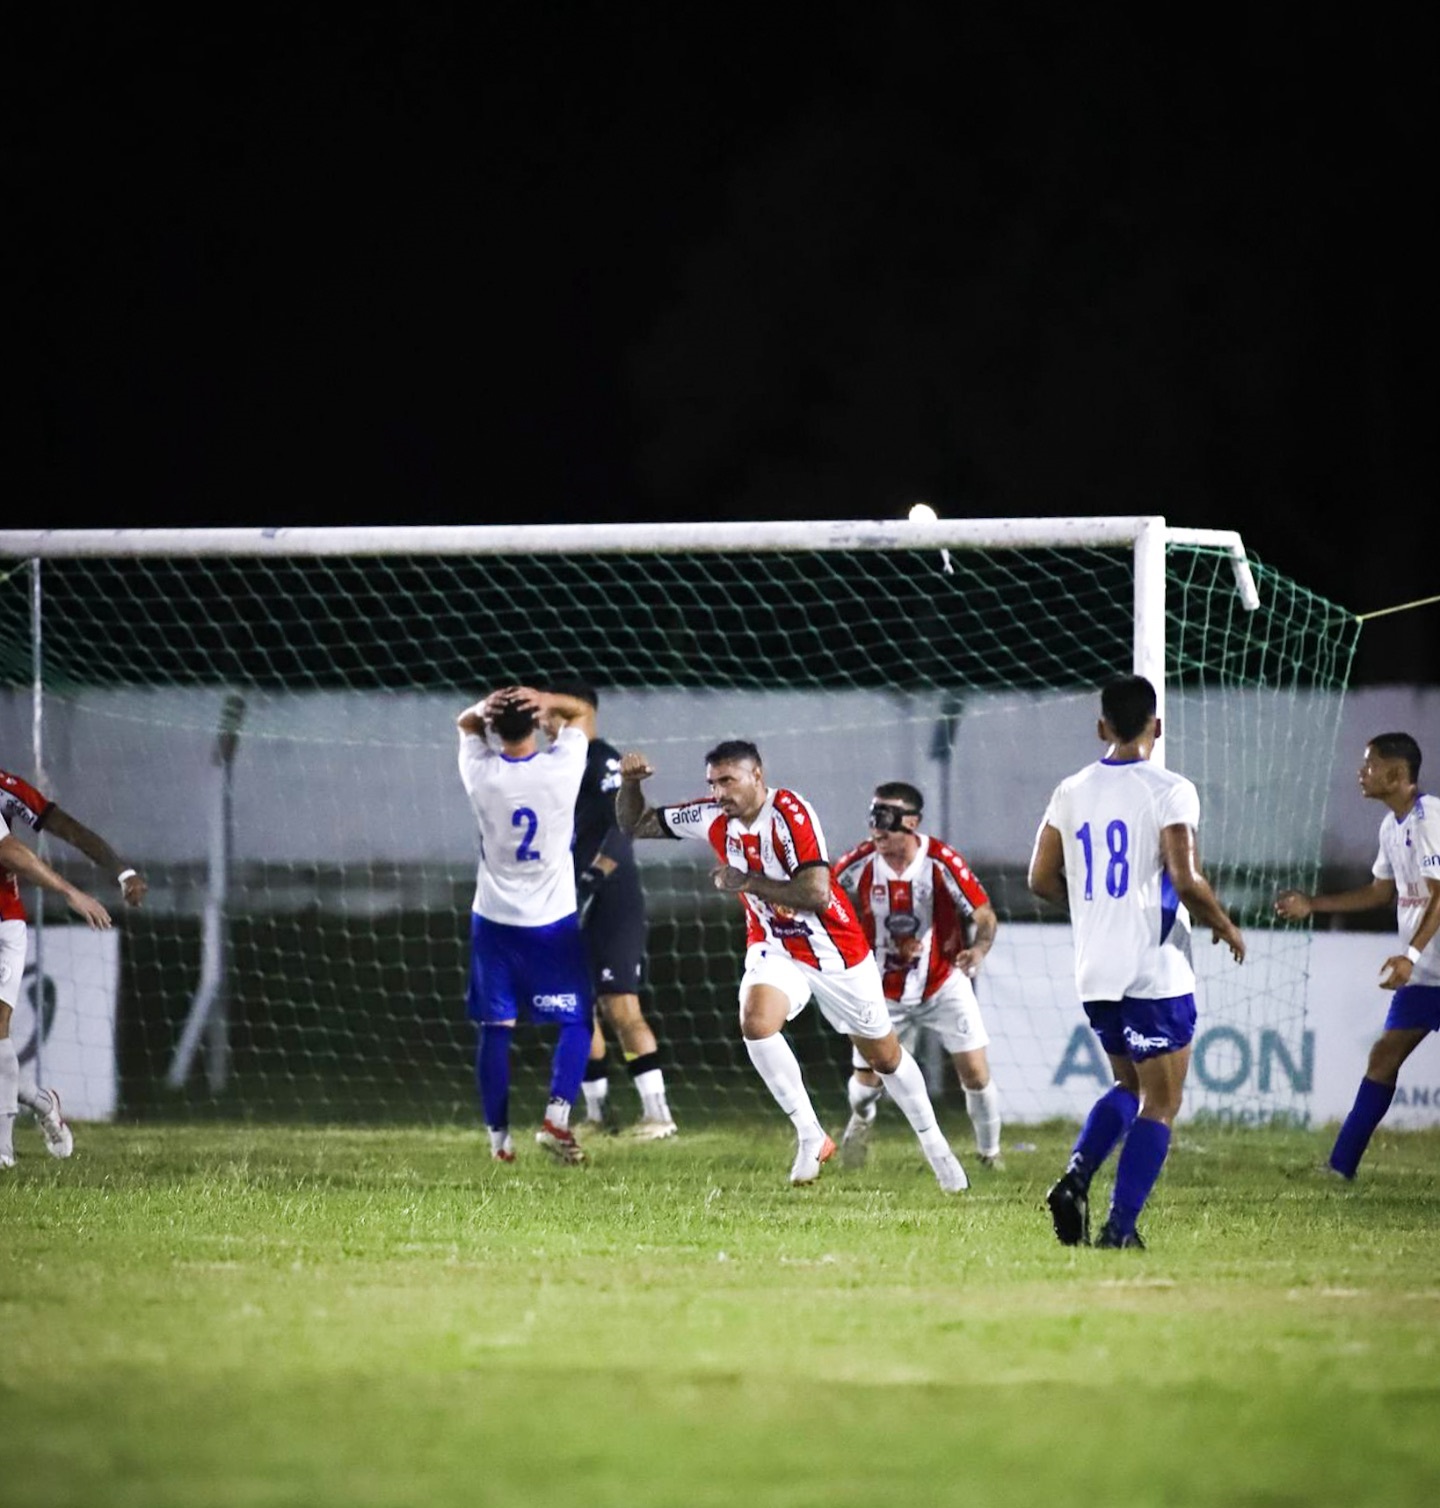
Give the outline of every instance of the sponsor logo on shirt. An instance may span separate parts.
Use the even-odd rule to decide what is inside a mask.
[[[538,994],[532,997],[532,1004],[534,1008],[544,1010],[574,1009],[578,1002],[574,992],[561,994]]]

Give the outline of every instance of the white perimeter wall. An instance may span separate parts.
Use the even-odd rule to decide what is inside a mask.
[[[880,779],[909,779],[927,792],[927,824],[959,844],[976,867],[1024,865],[1040,814],[1057,779],[1096,755],[1094,694],[977,694],[966,699],[956,720],[949,774],[934,752],[940,699],[863,692],[799,693],[616,692],[604,697],[600,729],[612,742],[649,751],[659,771],[649,788],[656,801],[680,799],[703,791],[703,753],[720,738],[743,735],[759,742],[772,783],[793,785],[817,804],[834,852],[862,838],[869,791]],[[466,694],[314,693],[251,695],[234,772],[236,860],[308,864],[469,864],[476,854],[473,822],[455,770],[453,720]],[[1203,854],[1282,866],[1305,847],[1312,803],[1324,802],[1324,861],[1369,866],[1381,811],[1359,797],[1354,773],[1368,736],[1398,729],[1413,732],[1430,758],[1421,780],[1440,781],[1440,688],[1393,687],[1354,691],[1342,703],[1323,693],[1267,698],[1253,691],[1169,699],[1170,760],[1199,784],[1205,816]],[[131,856],[152,866],[205,861],[217,775],[211,755],[223,690],[88,692],[45,698],[43,784],[49,794]],[[0,765],[33,777],[30,694],[0,691]],[[1227,799],[1238,791],[1261,801],[1267,820],[1226,826]]]

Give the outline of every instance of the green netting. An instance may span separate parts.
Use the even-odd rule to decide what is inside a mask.
[[[653,554],[440,557],[49,559],[42,566],[47,790],[144,867],[153,888],[145,909],[124,915],[117,1036],[120,1114],[472,1118],[471,1037],[462,1002],[476,835],[454,764],[454,713],[491,685],[573,672],[602,688],[601,734],[652,754],[657,801],[701,793],[704,748],[736,734],[758,741],[772,782],[802,790],[819,808],[833,857],[862,838],[869,790],[882,779],[910,779],[927,793],[926,825],[965,852],[1001,911],[1002,935],[979,987],[1007,1117],[1013,1122],[1083,1109],[1096,1087],[1069,987],[1069,931],[1031,903],[1022,884],[1034,829],[1054,782],[1095,755],[1096,686],[1133,663],[1133,563],[1129,548],[951,551],[844,552]],[[1226,551],[1173,546],[1168,550],[1166,758],[1201,786],[1205,867],[1246,926],[1264,927],[1276,875],[1299,882],[1318,868],[1324,792],[1357,629],[1354,618],[1255,561],[1261,609],[1241,605]],[[684,1118],[768,1106],[734,1027],[741,931],[736,903],[708,890],[700,845],[660,843],[642,851],[652,927],[645,1007],[662,1041],[674,1108]],[[1216,1024],[1192,1082],[1192,1108],[1284,1114],[1304,1104],[1306,939],[1276,934],[1242,975],[1204,974],[1202,1012]],[[23,563],[0,577],[0,685],[6,723],[0,765],[30,777],[31,574]],[[790,1029],[818,1102],[841,1119],[849,1049],[809,1010]],[[224,946],[217,1006],[182,1087],[166,1083],[216,937]],[[203,940],[221,798],[233,831],[223,923]],[[244,708],[232,766],[217,762],[216,733],[227,696]],[[549,1042],[522,1032],[518,1099],[544,1070]],[[51,844],[46,855],[78,883],[101,886],[86,861]]]

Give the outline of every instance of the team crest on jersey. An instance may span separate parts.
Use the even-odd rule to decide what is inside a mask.
[[[887,895],[887,887],[883,884],[877,884],[872,887],[872,900],[877,902],[885,900]]]

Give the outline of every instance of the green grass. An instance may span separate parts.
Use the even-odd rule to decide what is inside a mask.
[[[1439,1133],[1379,1136],[1354,1189],[1313,1174],[1329,1141],[1321,1132],[1183,1129],[1145,1222],[1148,1252],[1065,1250],[1054,1242],[1041,1202],[1073,1135],[1065,1126],[1017,1129],[1034,1146],[957,1198],[942,1197],[896,1116],[862,1174],[830,1169],[813,1189],[788,1189],[789,1128],[776,1116],[649,1145],[603,1142],[585,1169],[560,1169],[526,1144],[513,1168],[490,1163],[479,1133],[431,1130],[80,1127],[75,1158],[52,1163],[29,1127],[16,1134],[22,1162],[0,1182],[0,1503],[148,1508],[214,1505],[581,1505],[585,1508],[927,1504],[1433,1504],[1440,1493]]]

